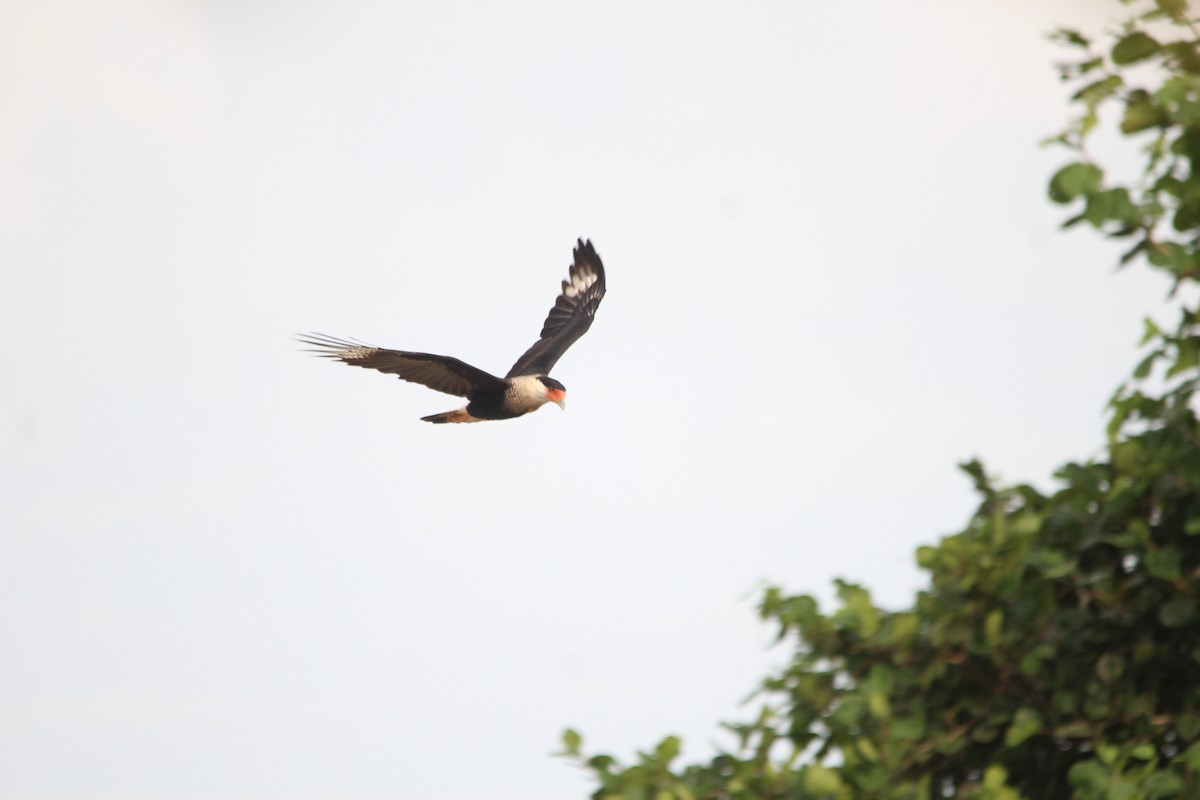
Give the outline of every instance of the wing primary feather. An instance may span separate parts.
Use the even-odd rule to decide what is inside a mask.
[[[508,377],[531,374],[547,374],[570,346],[589,329],[596,311],[606,292],[606,278],[602,262],[590,240],[579,239],[574,250],[574,260],[568,271],[569,278],[561,283],[561,290],[544,323],[538,341],[518,359],[508,373]]]
[[[384,349],[354,340],[341,339],[323,334],[311,333],[297,337],[298,341],[311,346],[310,351],[321,357],[331,358],[353,366],[372,369],[445,393],[467,398],[479,391],[503,391],[506,385],[503,380],[453,357],[424,353]]]

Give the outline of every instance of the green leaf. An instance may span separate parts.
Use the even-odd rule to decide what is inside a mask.
[[[1151,743],[1143,743],[1134,747],[1129,751],[1132,757],[1142,761],[1149,761],[1157,756],[1157,750]]]
[[[1138,346],[1143,346],[1154,339],[1162,336],[1163,332],[1150,317],[1143,318],[1144,330],[1144,334]]]
[[[564,752],[570,755],[579,755],[583,737],[578,732],[572,729],[566,729],[562,734],[562,741]]]
[[[1086,214],[1081,213],[1066,220],[1061,224],[1061,228],[1065,230],[1075,226],[1075,225],[1086,220]]]
[[[1184,72],[1193,75],[1200,74],[1200,54],[1197,50],[1196,43],[1188,41],[1179,41],[1163,45],[1163,51],[1174,61],[1174,65]],[[1185,120],[1181,118],[1180,121],[1190,125],[1190,120]]]
[[[916,740],[921,738],[925,735],[926,726],[924,720],[919,717],[907,717],[893,721],[891,728],[891,732],[895,738],[903,740]]]
[[[1181,372],[1200,366],[1200,338],[1190,337],[1177,341],[1177,356],[1175,362],[1168,370],[1166,376],[1170,378]]]
[[[1172,225],[1175,230],[1182,232],[1187,231],[1200,226],[1200,202],[1196,201],[1180,204],[1172,218]]]
[[[1178,734],[1186,741],[1194,740],[1200,733],[1200,716],[1193,712],[1185,712],[1177,718],[1175,727]],[[1196,756],[1200,759],[1200,749],[1197,749]],[[1200,748],[1200,742],[1197,742],[1195,747]],[[1197,764],[1197,769],[1200,769],[1200,764]]]
[[[674,790],[676,800],[696,800],[695,795],[687,786],[680,784],[675,787]]]
[[[985,638],[986,644],[990,647],[994,647],[1000,644],[1003,631],[1004,615],[1002,609],[992,609],[985,618],[984,626]]]
[[[809,794],[817,796],[828,795],[838,795],[844,786],[839,774],[833,770],[818,764],[811,764],[804,772],[804,787]]]
[[[1026,706],[1018,709],[1010,726],[1005,736],[1005,744],[1010,747],[1014,747],[1034,735],[1040,732],[1043,726],[1042,720],[1036,711]]]
[[[1113,47],[1111,56],[1114,63],[1120,65],[1130,64],[1151,57],[1160,51],[1160,45],[1156,40],[1141,31],[1134,31],[1123,38]]]
[[[590,758],[586,761],[587,766],[598,772],[603,772],[608,770],[615,763],[615,759],[611,756],[602,754]]]
[[[1124,473],[1132,473],[1137,470],[1142,458],[1141,442],[1135,439],[1120,441],[1111,447],[1110,454],[1112,458],[1112,465]]]
[[[1051,179],[1048,192],[1051,200],[1061,204],[1066,203],[1082,195],[1098,191],[1103,179],[1103,171],[1095,165],[1082,162],[1077,162],[1063,166]]]
[[[1173,272],[1177,272],[1186,267],[1191,255],[1189,251],[1175,242],[1157,242],[1146,249],[1147,259],[1152,265],[1165,268]]]
[[[853,695],[842,697],[838,703],[837,707],[830,716],[831,720],[847,727],[851,727],[857,724],[866,711],[866,705],[860,697]]]
[[[1007,781],[1008,773],[1006,769],[999,765],[992,765],[987,767],[984,773],[983,785],[987,788],[996,789],[1003,787]]]
[[[667,764],[679,755],[681,748],[681,741],[679,737],[675,736],[667,736],[656,746],[655,756],[656,760],[663,765]]]
[[[1181,627],[1189,622],[1195,614],[1196,608],[1196,603],[1192,598],[1185,596],[1179,596],[1164,604],[1159,610],[1158,616],[1160,623],[1167,627],[1174,628]]]
[[[835,613],[835,617],[838,621],[856,628],[863,636],[873,636],[878,629],[879,621],[879,614],[872,604],[870,592],[860,586],[842,581],[837,581],[837,592],[844,606]]]
[[[1089,40],[1081,34],[1073,29],[1059,28],[1051,36],[1052,39],[1071,45],[1083,48],[1087,48],[1090,44]]]
[[[1128,190],[1124,186],[1105,191],[1097,191],[1088,195],[1087,202],[1083,217],[1095,227],[1099,227],[1109,221],[1132,223],[1140,222],[1138,210],[1131,200]]]
[[[1176,199],[1182,198],[1188,190],[1188,188],[1185,183],[1173,175],[1164,175],[1155,182],[1154,188],[1167,194]]]
[[[871,691],[886,694],[890,693],[895,685],[895,675],[894,671],[884,664],[878,663],[872,666],[865,681],[863,682],[862,687]]]
[[[1109,787],[1105,796],[1105,800],[1135,800],[1138,794],[1136,785],[1127,780],[1122,777],[1118,777]]]
[[[1073,765],[1068,772],[1068,781],[1074,787],[1088,791],[1097,792],[1105,790],[1111,782],[1111,775],[1109,769],[1097,761],[1093,760],[1079,762]]]
[[[1019,536],[1032,536],[1040,531],[1044,519],[1038,514],[1027,512],[1019,515],[1012,522],[1010,529],[1013,534]]]
[[[1134,371],[1133,376],[1135,379],[1142,380],[1146,378],[1150,373],[1156,360],[1163,355],[1162,351],[1154,351],[1145,357],[1137,366]]]
[[[1188,4],[1187,0],[1155,0],[1155,4],[1165,15],[1174,20],[1179,21],[1183,20],[1187,10]]]
[[[1086,85],[1080,89],[1072,96],[1073,100],[1081,101],[1090,106],[1095,106],[1116,93],[1125,83],[1120,75],[1110,75]]]
[[[1148,245],[1148,242],[1144,237],[1132,248],[1121,255],[1118,263],[1122,266],[1127,264],[1146,249]]]
[[[1171,546],[1167,546],[1158,550],[1147,553],[1144,559],[1145,566],[1151,575],[1162,580],[1173,581],[1181,575],[1181,556],[1177,549]]]
[[[1132,95],[1126,106],[1125,111],[1119,126],[1123,134],[1131,134],[1162,124],[1165,116],[1160,108],[1144,93]]]
[[[1104,800],[1135,800],[1138,796],[1138,787],[1128,781],[1123,776],[1118,778],[1109,787],[1108,794],[1104,794]]]
[[[1183,790],[1183,781],[1178,775],[1170,771],[1162,770],[1151,774],[1141,782],[1141,787],[1147,798],[1163,798],[1175,796]]]
[[[897,613],[889,617],[889,630],[885,642],[890,646],[910,644],[919,631],[920,619],[915,613]]]
[[[1051,579],[1062,578],[1072,573],[1077,568],[1077,560],[1066,556],[1057,550],[1043,549],[1035,549],[1026,553],[1023,559],[1024,563],[1039,570],[1044,577]]]
[[[880,719],[886,719],[890,717],[891,711],[890,704],[887,696],[881,692],[872,692],[868,698],[868,708],[873,717]]]
[[[1093,733],[1091,726],[1086,722],[1081,720],[1077,720],[1060,726],[1054,729],[1053,734],[1055,737],[1066,738],[1089,738]]]
[[[1194,771],[1200,771],[1200,741],[1193,743],[1187,750],[1184,755],[1185,762],[1189,768]]]
[[[857,787],[863,791],[872,794],[880,791],[886,786],[891,776],[887,770],[878,765],[872,764],[852,771],[849,775]]]

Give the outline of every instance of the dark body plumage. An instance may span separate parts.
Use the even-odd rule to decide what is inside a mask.
[[[578,240],[568,280],[562,281],[562,290],[544,324],[538,340],[516,362],[504,378],[499,378],[453,357],[378,348],[362,343],[316,334],[299,337],[300,341],[311,346],[317,354],[349,364],[396,375],[403,380],[421,384],[438,391],[468,398],[468,404],[463,408],[422,418],[426,421],[437,423],[510,419],[529,413],[547,402],[563,404],[565,389],[562,384],[547,375],[566,350],[588,330],[606,290],[604,267],[591,242]]]

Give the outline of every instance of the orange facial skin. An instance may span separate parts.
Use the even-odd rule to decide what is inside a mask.
[[[562,390],[554,388],[547,388],[547,397],[553,402],[562,406],[565,400],[566,392]]]

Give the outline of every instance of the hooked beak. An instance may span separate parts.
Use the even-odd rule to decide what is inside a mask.
[[[558,405],[561,409],[565,410],[565,398],[566,394],[565,391],[557,389],[548,389],[547,395],[550,400]]]

